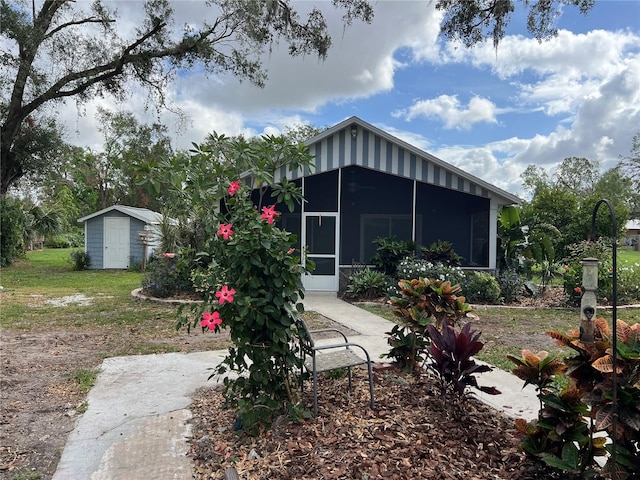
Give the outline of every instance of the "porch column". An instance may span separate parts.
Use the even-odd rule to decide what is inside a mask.
[[[497,217],[498,205],[495,198],[490,198],[489,221],[489,268],[495,270],[497,266],[497,238],[498,234],[497,227]]]

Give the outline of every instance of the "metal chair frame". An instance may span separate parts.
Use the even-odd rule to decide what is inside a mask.
[[[352,390],[352,379],[351,368],[360,365],[367,365],[370,395],[370,407],[375,408],[373,385],[372,364],[370,357],[365,348],[358,344],[349,341],[346,335],[338,329],[330,328],[315,330],[309,330],[304,320],[297,318],[296,323],[305,369],[312,374],[314,403],[314,417],[318,412],[318,373],[347,368],[348,374],[349,390]],[[342,338],[343,342],[320,345],[316,345],[313,334],[331,332],[339,334]],[[359,349],[364,353],[365,359],[355,353],[352,347]],[[303,381],[301,376],[301,387],[303,387]]]

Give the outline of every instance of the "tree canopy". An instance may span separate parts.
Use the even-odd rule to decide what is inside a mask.
[[[164,88],[182,69],[201,68],[211,74],[227,72],[260,86],[264,84],[266,77],[259,54],[276,41],[285,41],[292,56],[314,54],[325,59],[331,44],[326,22],[319,9],[313,8],[303,20],[288,0],[261,1],[245,0],[215,0],[210,2],[209,13],[199,26],[185,25],[181,30],[175,26],[172,3],[167,0],[148,0],[145,4],[145,17],[130,36],[123,33],[116,12],[106,7],[100,0],[90,3],[78,3],[68,0],[46,0],[36,9],[36,2],[0,0],[0,36],[12,46],[0,58],[1,65],[2,101],[0,108],[2,114],[1,147],[2,177],[0,194],[6,193],[11,184],[27,173],[31,167],[25,160],[47,148],[26,139],[34,138],[29,128],[40,123],[39,113],[43,106],[71,97],[81,101],[107,93],[123,99],[129,81],[135,81],[147,87],[159,106],[165,105]],[[365,0],[334,0],[334,4],[344,11],[344,23],[349,24],[358,19],[372,21],[373,9]]]
[[[599,162],[577,157],[568,157],[554,171],[548,172],[541,167],[530,165],[522,175],[524,187],[532,194],[531,200],[523,203],[520,209],[521,223],[534,227],[541,225],[554,225],[559,229],[560,235],[553,238],[555,250],[559,259],[567,254],[566,246],[586,240],[590,233],[592,212],[599,199],[606,198],[611,201],[616,214],[618,230],[616,234],[620,237],[624,231],[624,225],[638,197],[631,180],[620,167],[613,168],[603,173],[599,172]],[[611,237],[611,221],[604,210],[599,213],[596,225],[596,236]]]
[[[461,41],[465,46],[470,47],[480,42],[490,38],[496,48],[504,36],[506,27],[515,8],[515,0],[438,0],[435,7],[446,12],[441,27],[442,34],[449,39]],[[540,41],[554,37],[557,33],[555,21],[564,6],[572,5],[578,7],[581,13],[585,14],[595,5],[595,0],[539,0],[535,1],[518,0],[528,6],[527,29],[534,37]]]
[[[168,0],[147,0],[144,5],[144,18],[133,28],[124,28],[125,21],[99,0],[90,3],[67,0],[0,0],[0,39],[6,47],[0,58],[0,114],[2,121],[0,132],[0,194],[4,194],[20,178],[46,169],[50,158],[58,154],[63,131],[55,124],[52,105],[69,98],[82,102],[97,96],[112,95],[123,100],[132,81],[146,86],[158,109],[165,105],[165,87],[181,71],[198,68],[212,74],[227,73],[261,86],[266,82],[266,73],[261,62],[261,53],[278,42],[285,43],[291,56],[314,54],[322,59],[327,56],[331,43],[326,20],[319,8],[312,7],[303,19],[290,0],[210,0],[207,13],[200,24],[176,25],[172,3]],[[514,9],[515,0],[439,0],[435,6],[446,13],[441,33],[449,39],[460,39],[467,47],[490,37],[496,46]],[[534,2],[520,0],[529,10],[528,28],[536,38],[543,39],[555,35],[554,22],[560,7],[574,5],[587,13],[595,0],[541,0]],[[357,20],[369,22],[373,19],[373,3],[368,0],[332,0],[332,4],[343,12],[343,21],[346,27]]]

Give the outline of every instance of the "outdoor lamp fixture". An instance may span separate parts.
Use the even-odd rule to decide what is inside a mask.
[[[596,258],[584,258],[581,263],[583,268],[582,273],[582,286],[581,309],[580,341],[584,343],[594,343],[594,325],[593,320],[596,314],[598,279],[598,267],[599,263]]]
[[[148,230],[145,227],[145,230],[137,232],[141,241],[142,241],[143,247],[142,264],[141,268],[144,273],[146,268],[147,252],[147,247],[151,244],[154,234],[153,232]]]
[[[352,139],[356,139],[358,134],[358,129],[356,125],[354,123],[351,127],[351,131],[350,129]]]
[[[610,201],[606,199],[600,199],[595,206],[592,215],[591,232],[589,238],[591,241],[595,240],[595,230],[597,213],[600,205],[604,204],[608,207],[610,214],[612,226],[612,281],[612,303],[613,301],[612,310],[612,355],[613,359],[612,364],[613,373],[612,378],[612,398],[611,402],[612,432],[612,462],[615,467],[617,451],[616,445],[618,412],[617,387],[617,223],[614,209]],[[614,467],[611,473],[614,480],[618,478],[617,472]]]

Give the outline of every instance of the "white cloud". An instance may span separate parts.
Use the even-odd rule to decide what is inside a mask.
[[[506,191],[511,192],[517,195],[521,193],[519,175],[524,169],[518,165],[506,164],[500,160],[495,151],[489,146],[482,147],[462,146],[452,146],[439,149],[431,152],[440,158],[457,167]]]
[[[418,101],[405,110],[396,111],[395,115],[404,117],[410,121],[418,117],[432,118],[436,118],[442,121],[446,129],[468,129],[474,124],[482,122],[489,123],[497,123],[496,116],[496,106],[489,100],[484,98],[476,97],[471,98],[467,106],[462,106],[457,95],[442,95],[434,99]]]
[[[334,43],[325,62],[312,57],[292,58],[279,46],[263,57],[270,75],[264,90],[225,74],[207,78],[200,72],[186,73],[175,81],[165,93],[191,120],[180,131],[177,116],[163,111],[159,118],[170,127],[175,146],[186,149],[192,141],[199,142],[214,130],[228,135],[278,133],[295,124],[324,123],[326,117],[332,123],[355,113],[400,138],[509,191],[519,193],[519,175],[529,163],[551,167],[571,155],[601,160],[604,166],[613,166],[621,154],[627,154],[640,121],[640,36],[637,32],[594,30],[581,35],[562,30],[556,38],[542,43],[516,35],[504,38],[497,52],[490,43],[469,49],[439,40],[440,12],[435,12],[434,2],[374,1],[376,16],[371,26],[357,22],[343,30],[339,11],[333,10],[328,2],[320,3],[330,23]],[[96,147],[102,142],[94,120],[96,105],[133,110],[141,121],[157,121],[158,113],[144,108],[146,99],[143,91],[134,85],[125,105],[106,98],[93,100],[86,105],[86,115],[79,117],[73,101],[59,110],[74,143]],[[183,1],[175,5],[178,26],[204,19],[200,2]],[[124,28],[131,35],[142,1],[115,2],[126,22]],[[453,66],[478,83],[466,90],[440,76],[439,70]],[[399,130],[397,119],[413,120],[424,118],[436,119],[425,135]],[[312,3],[296,2],[296,6],[307,9]],[[519,118],[509,117],[508,112],[519,112]],[[515,134],[511,122],[520,124]]]

